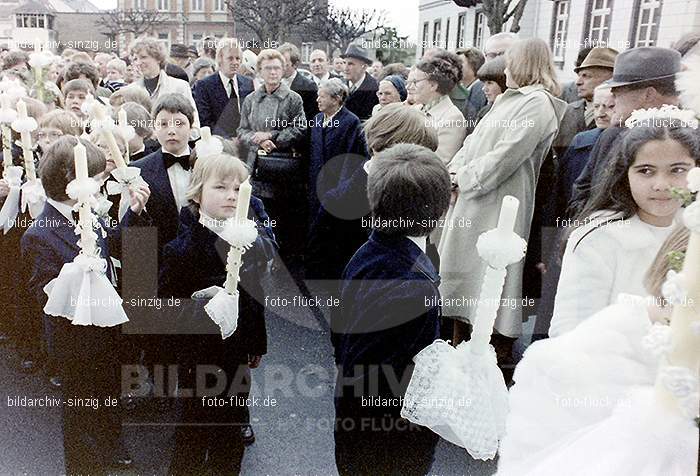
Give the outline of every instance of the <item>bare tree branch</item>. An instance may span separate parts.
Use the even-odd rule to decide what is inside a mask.
[[[520,23],[528,0],[453,0],[453,2],[459,6],[469,8],[474,7],[480,3],[482,6],[482,11],[486,17],[491,35],[503,31],[504,26],[509,20],[513,19],[510,30],[512,32],[518,32],[520,29]],[[508,8],[517,1],[513,8]]]
[[[334,48],[345,50],[349,44],[361,37],[367,33],[376,31],[382,27],[386,19],[386,12],[373,9],[338,8],[331,6],[325,16],[317,18],[317,21],[312,25],[311,30],[317,39],[326,41]]]
[[[256,35],[261,42],[268,40],[279,42],[289,41],[292,31],[304,31],[314,20],[318,15],[325,15],[324,6],[317,2],[306,0],[246,0],[242,1],[232,0],[226,0],[227,7],[236,22],[245,26]]]
[[[116,36],[122,33],[132,33],[137,37],[149,31],[154,24],[161,23],[168,19],[168,15],[164,13],[154,10],[131,10],[111,10],[104,13],[101,17],[97,19],[97,24],[106,28],[109,34]]]

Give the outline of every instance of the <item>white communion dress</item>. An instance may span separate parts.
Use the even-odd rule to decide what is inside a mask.
[[[599,476],[685,476],[697,474],[698,439],[697,412],[697,377],[682,367],[659,366],[659,358],[670,343],[669,327],[649,322],[646,298],[620,294],[616,303],[603,309],[568,333],[532,344],[515,370],[514,384],[509,393],[510,412],[506,424],[506,433],[499,450],[498,476],[594,475]],[[669,410],[654,398],[654,386],[658,375],[667,379],[677,399],[686,400],[684,415]]]

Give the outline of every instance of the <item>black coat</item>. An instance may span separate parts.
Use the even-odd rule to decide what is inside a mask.
[[[217,134],[226,137],[235,136],[235,133],[240,123],[240,112],[239,110],[237,123],[234,116],[230,118],[231,124],[224,124],[220,123],[220,118],[230,99],[222,82],[219,74],[215,73],[197,82],[194,88],[194,99],[196,103],[201,127],[207,126],[211,128],[213,134]],[[244,100],[254,89],[254,85],[251,79],[237,73],[236,80],[238,86],[239,104],[242,106]]]
[[[240,294],[238,326],[233,335],[223,340],[218,327],[203,309],[208,300],[190,300],[193,292],[212,286],[223,287],[226,277],[226,260],[230,246],[217,235],[199,223],[199,216],[192,216],[188,209],[182,211],[178,236],[164,247],[159,280],[159,294],[161,298],[174,297],[182,299],[178,311],[167,316],[169,326],[174,334],[170,339],[174,353],[169,356],[185,369],[195,369],[197,365],[216,365],[225,371],[227,376],[232,379],[240,363],[247,362],[247,355],[264,355],[267,351],[267,338],[264,316],[265,295],[261,283],[267,269],[269,248],[276,246],[260,218],[265,214],[259,199],[253,198],[248,218],[255,219],[258,225],[259,235],[253,246],[244,253],[238,288]]]
[[[371,117],[373,107],[379,102],[377,94],[379,84],[371,75],[367,73],[362,83],[358,89],[349,95],[345,103],[345,107],[356,115],[362,121],[364,121]]]
[[[306,77],[301,73],[297,72],[296,76],[290,86],[290,89],[301,96],[303,103],[303,107],[307,120],[311,121],[319,112],[317,100],[318,89],[314,81]]]

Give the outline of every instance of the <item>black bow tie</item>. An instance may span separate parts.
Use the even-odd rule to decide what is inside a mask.
[[[189,161],[190,157],[189,155],[185,155],[178,157],[166,152],[162,152],[163,161],[166,169],[177,163],[181,165],[184,170],[189,170],[190,166]]]

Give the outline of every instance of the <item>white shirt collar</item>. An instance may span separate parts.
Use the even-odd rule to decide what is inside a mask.
[[[368,160],[363,164],[363,168],[368,175],[369,175],[371,167],[371,160],[372,159]]]
[[[284,81],[286,85],[291,88],[291,85],[296,77],[298,73],[297,74],[297,70],[294,70],[294,71],[291,76],[290,76],[287,78],[283,78],[283,83]]]
[[[351,86],[354,88],[359,89],[365,79],[367,74],[365,73],[364,72],[362,76],[360,79],[357,83],[352,83],[351,81]]]
[[[419,247],[424,254],[426,252],[427,244],[427,236],[416,237],[412,236],[406,236],[406,237]]]
[[[323,126],[325,127],[329,124],[330,124],[334,117],[339,113],[343,106],[341,104],[341,107],[336,110],[331,116],[326,117],[324,113]]]
[[[237,79],[235,73],[232,78],[227,77],[223,72],[219,71],[219,77],[227,90],[230,83],[228,81],[233,80],[235,86],[233,87],[237,87]]]
[[[73,206],[65,202],[59,202],[51,198],[47,198],[47,202],[51,205],[58,211],[74,225],[76,224],[73,218],[72,214],[73,210]]]

